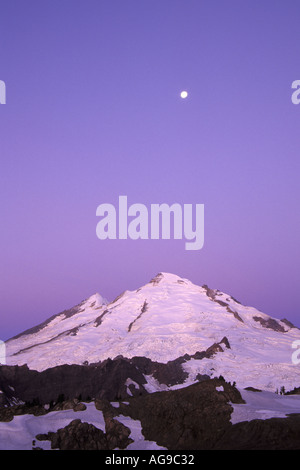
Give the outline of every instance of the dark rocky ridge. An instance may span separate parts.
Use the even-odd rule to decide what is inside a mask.
[[[65,427],[60,429],[56,432],[50,432],[46,434],[40,434],[36,436],[36,441],[51,441],[51,449],[68,450],[100,450],[125,449],[133,440],[129,437],[131,430],[121,423],[108,415],[104,415],[105,419],[105,433],[90,423],[82,422],[79,418],[72,421]]]
[[[291,415],[286,418],[273,418],[265,420],[255,420],[232,424],[230,420],[233,409],[232,403],[245,403],[236,387],[221,378],[204,378],[199,382],[180,389],[126,397],[126,404],[119,400],[119,406],[115,407],[105,398],[94,400],[96,409],[103,411],[106,432],[81,419],[81,411],[85,410],[85,405],[77,400],[63,400],[50,408],[35,404],[0,408],[0,421],[11,421],[15,415],[31,413],[38,416],[60,410],[72,409],[78,412],[78,418],[56,432],[33,436],[35,450],[41,441],[50,441],[52,449],[71,450],[100,450],[125,449],[132,441],[129,428],[118,421],[118,416],[127,416],[141,423],[142,432],[146,440],[152,441],[169,450],[203,450],[230,449],[237,450],[300,449],[300,414]],[[144,363],[144,367],[150,366]]]
[[[261,317],[257,316],[254,316],[253,319],[254,320],[257,322],[259,322],[263,327],[271,329],[275,331],[282,332],[284,333],[286,331],[283,326],[278,323],[275,319],[269,318],[266,320]]]
[[[123,399],[129,396],[145,394],[146,375],[152,375],[159,383],[169,386],[181,384],[187,379],[188,375],[182,367],[183,363],[191,359],[198,359],[209,358],[218,353],[224,351],[224,348],[231,348],[228,340],[225,336],[219,343],[215,343],[206,350],[197,352],[193,355],[185,355],[166,363],[159,363],[145,357],[134,357],[130,359],[120,356],[114,359],[109,359],[95,364],[79,365],[62,365],[39,372],[28,368],[27,365],[19,366],[0,366],[0,390],[4,393],[0,394],[0,407],[14,402],[36,402],[40,404],[46,404],[57,401],[58,397],[63,396],[67,399],[74,399],[80,396],[82,400],[88,400],[96,398],[104,398],[110,400],[116,400]],[[132,380],[136,385],[126,385],[127,378]]]
[[[201,383],[170,392],[159,392],[137,397],[132,397],[125,402],[129,404],[120,403],[118,408],[113,407],[107,400],[95,400],[95,407],[103,412],[105,423],[105,433],[90,424],[81,422],[80,417],[70,423],[64,428],[60,429],[55,433],[51,432],[35,437],[37,441],[50,440],[52,449],[71,450],[93,450],[124,449],[132,442],[129,429],[118,421],[118,415],[128,416],[140,421],[145,439],[156,442],[160,445],[169,449],[190,449],[209,448],[221,437],[228,427],[232,408],[229,403],[244,403],[237,389],[221,379],[209,379]]]
[[[234,387],[222,379],[208,379],[181,389],[170,391],[159,392],[129,399],[129,405],[120,403],[120,407],[115,410],[115,415],[121,414],[140,421],[145,439],[157,442],[158,445],[174,450],[199,449],[211,449],[230,426],[230,419],[233,409],[229,402],[234,403],[244,403],[239,391]]]
[[[120,402],[118,408],[113,407],[107,400],[96,400],[95,404],[97,409],[102,411],[105,419],[105,433],[89,424],[81,422],[79,413],[78,418],[56,433],[35,436],[37,440],[50,440],[52,448],[69,450],[76,449],[125,449],[131,441],[129,429],[118,421],[119,414],[140,421],[145,439],[156,442],[158,445],[170,450],[300,450],[300,414],[294,414],[284,418],[273,418],[265,420],[258,419],[231,424],[232,403],[244,403],[239,391],[232,385],[220,378],[206,380],[177,390],[160,392],[128,398],[125,403]]]
[[[122,358],[117,358],[113,360],[109,359],[100,363],[88,365],[65,365],[54,367],[41,372],[29,369],[26,365],[22,366],[0,366],[0,387],[7,401],[18,400],[25,402],[31,402],[35,401],[41,404],[46,404],[57,401],[59,397],[63,396],[67,399],[82,397],[82,400],[89,400],[92,398],[123,399],[129,396],[128,388],[125,382],[129,378],[137,384],[137,388],[131,387],[131,394],[138,393],[146,393],[143,386],[146,382],[142,373],[128,359]]]
[[[218,290],[214,290],[210,288],[206,285],[203,285],[202,288],[204,288],[206,292],[206,294],[209,298],[212,301],[219,304],[221,306],[226,307],[226,310],[230,313],[232,313],[237,320],[243,323],[243,320],[238,313],[234,310],[232,310],[227,302],[217,299],[216,300],[216,296],[219,292]],[[235,301],[235,302],[239,304],[241,303],[231,296],[231,299]]]
[[[300,414],[289,415],[285,418],[272,418],[264,420],[258,419],[232,424],[230,420],[233,409],[232,404],[240,404],[245,403],[236,387],[221,378],[203,380],[203,381],[178,390],[159,392],[141,396],[132,397],[126,400],[126,404],[120,403],[119,408],[115,408],[105,401],[98,402],[97,408],[103,410],[105,416],[109,415],[117,420],[119,415],[128,416],[141,422],[144,438],[170,450],[300,450]],[[258,393],[257,389],[252,393]]]

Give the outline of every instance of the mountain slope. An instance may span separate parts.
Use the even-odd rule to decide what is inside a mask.
[[[182,366],[188,376],[186,384],[195,382],[198,373],[213,376],[223,375],[226,380],[234,381],[241,387],[252,386],[273,391],[283,386],[288,390],[300,385],[299,369],[291,362],[292,342],[300,338],[300,331],[287,321],[275,319],[251,307],[243,306],[231,296],[204,286],[198,286],[187,280],[172,274],[160,273],[148,283],[135,291],[126,291],[111,303],[107,303],[99,294],[94,295],[74,308],[54,316],[44,323],[21,334],[6,343],[8,365],[28,364],[31,369],[42,370],[62,364],[77,364],[92,363],[122,355],[126,357],[143,356],[159,362],[168,362],[186,354],[192,356]],[[203,351],[207,351],[212,346],[212,355],[194,354]],[[152,384],[154,388],[158,386],[153,379]]]

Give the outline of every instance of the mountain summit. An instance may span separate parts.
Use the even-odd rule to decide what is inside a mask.
[[[286,320],[275,319],[252,307],[244,306],[230,295],[206,286],[197,286],[190,281],[169,273],[159,273],[150,282],[134,291],[126,291],[109,303],[99,294],[94,295],[72,308],[53,316],[43,323],[24,332],[6,342],[7,365],[20,365],[27,364],[29,368],[41,371],[61,364],[81,364],[94,363],[122,355],[127,358],[140,356],[164,363],[186,356],[186,360],[183,366],[188,375],[191,384],[199,374],[205,374],[211,377],[223,375],[226,380],[234,381],[241,386],[251,386],[273,391],[282,386],[289,390],[299,385],[299,369],[292,362],[292,343],[300,338],[300,331]]]

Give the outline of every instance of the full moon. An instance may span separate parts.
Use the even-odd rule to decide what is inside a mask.
[[[182,91],[180,95],[182,99],[183,99],[187,98],[188,94],[187,91]]]

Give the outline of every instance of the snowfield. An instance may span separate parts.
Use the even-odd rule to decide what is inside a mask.
[[[104,431],[105,425],[102,412],[96,409],[94,403],[86,404],[87,408],[85,411],[77,412],[70,410],[52,412],[41,416],[35,416],[30,414],[26,415],[14,416],[13,420],[9,422],[0,422],[0,450],[31,450],[33,447],[33,441],[37,434],[46,434],[49,432],[55,432],[59,429],[68,425],[72,420],[80,418],[82,421],[87,422]],[[36,446],[46,450],[50,450],[50,441],[36,441]]]
[[[263,392],[256,392],[244,390],[240,390],[243,399],[245,400],[246,404],[231,404],[234,410],[231,416],[232,425],[243,421],[250,421],[254,419],[263,419],[263,420],[275,417],[280,418],[285,418],[287,414],[300,413],[300,395],[281,395],[269,392],[261,391]]]
[[[94,403],[85,403],[86,407],[85,411],[76,412],[72,410],[56,411],[41,416],[27,415],[15,416],[11,422],[0,422],[0,450],[31,450],[36,447],[46,450],[51,450],[51,445],[50,441],[39,441],[34,438],[39,434],[46,434],[49,432],[57,432],[58,429],[63,428],[69,424],[72,420],[79,419],[83,422],[86,422],[105,432],[105,424],[102,411],[96,409]],[[135,441],[126,448],[129,450],[147,450],[164,449],[153,442],[145,440],[142,434],[140,422],[124,416],[121,416],[116,419],[131,430],[130,438]]]

